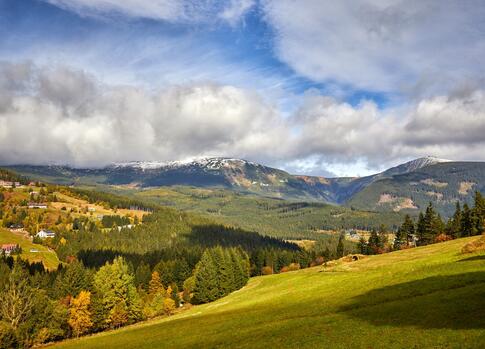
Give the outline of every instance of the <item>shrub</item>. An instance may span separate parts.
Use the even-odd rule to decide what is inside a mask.
[[[270,275],[274,273],[273,268],[270,266],[264,266],[261,270],[261,274],[264,275]]]
[[[172,314],[175,309],[175,302],[173,299],[169,298],[165,298],[163,302],[163,305],[165,314],[170,315]]]
[[[19,344],[16,336],[14,331],[8,323],[4,322],[0,322],[0,349],[7,349],[18,348]]]
[[[485,251],[485,235],[482,235],[482,237],[476,240],[470,242],[464,245],[461,252],[464,253],[472,253],[481,251]]]

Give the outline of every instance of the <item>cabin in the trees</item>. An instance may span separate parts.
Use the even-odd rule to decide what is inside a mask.
[[[28,204],[28,208],[31,209],[47,209],[47,204],[45,203],[32,203],[32,202]]]
[[[20,187],[20,183],[19,182],[15,182],[9,181],[0,180],[0,187],[7,188]]]
[[[54,238],[56,236],[55,232],[48,230],[40,230],[36,235],[36,237],[38,237],[42,239],[49,238]]]
[[[135,226],[132,224],[129,224],[125,225],[116,227],[118,228],[118,231],[121,231],[123,229],[131,229]]]
[[[22,224],[12,224],[7,228],[12,232],[22,232],[24,228]]]
[[[0,252],[2,252],[6,254],[7,255],[9,255],[14,252],[18,250],[19,248],[18,244],[2,244],[0,248]]]

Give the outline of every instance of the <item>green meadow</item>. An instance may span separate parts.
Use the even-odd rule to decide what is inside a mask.
[[[113,331],[58,343],[55,348],[282,348],[485,348],[485,253],[461,254],[461,248],[467,243],[480,237],[473,237],[375,256],[370,256],[354,262],[342,262],[329,266],[321,266],[282,274],[252,278],[244,288],[213,303],[197,306],[173,316],[158,319]]]
[[[46,268],[52,270],[57,268],[60,262],[57,256],[56,252],[51,250],[45,246],[33,243],[32,241],[23,235],[17,233],[13,233],[5,229],[0,228],[0,244],[11,244],[9,243],[17,244],[21,247],[22,251],[20,255],[21,258],[26,259],[31,263],[36,262],[42,262]]]

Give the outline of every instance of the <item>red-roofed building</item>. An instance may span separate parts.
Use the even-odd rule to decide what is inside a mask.
[[[2,244],[0,248],[0,251],[4,252],[6,255],[10,255],[13,251],[14,252],[19,249],[19,248],[18,244]]]

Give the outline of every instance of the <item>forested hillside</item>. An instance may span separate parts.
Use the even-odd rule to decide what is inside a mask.
[[[21,174],[49,182],[79,186],[111,187],[118,190],[142,193],[147,190],[176,188],[189,187],[205,190],[226,190],[243,195],[286,200],[294,202],[312,202],[342,205],[363,211],[370,211],[416,213],[418,209],[423,209],[430,200],[442,215],[448,216],[452,212],[455,201],[470,202],[474,190],[482,190],[485,184],[485,163],[455,162],[429,157],[425,157],[410,161],[377,174],[364,177],[346,178],[328,178],[290,174],[284,171],[241,159],[209,158],[190,162],[178,163],[139,162],[118,164],[99,169],[81,169],[58,166],[36,166],[22,165],[10,167]],[[163,203],[163,196],[152,192]]]
[[[397,211],[415,214],[426,207],[430,200],[441,215],[448,217],[452,215],[457,202],[470,204],[473,200],[473,195],[475,191],[485,192],[485,163],[463,162],[447,162],[424,167],[412,172],[377,181],[367,187],[353,197],[346,205],[358,209],[368,209],[380,211]]]

